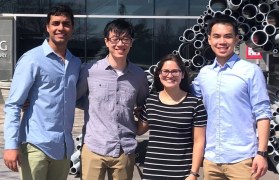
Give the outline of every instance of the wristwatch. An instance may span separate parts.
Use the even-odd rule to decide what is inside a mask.
[[[201,176],[196,172],[190,171],[190,175],[191,174],[196,177],[197,177]]]
[[[257,154],[263,156],[265,158],[269,157],[268,156],[268,155],[267,151],[257,151]]]

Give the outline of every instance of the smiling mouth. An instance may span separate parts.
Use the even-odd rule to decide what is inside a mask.
[[[226,47],[222,47],[217,49],[221,52],[227,52],[228,48]]]
[[[121,52],[122,53],[126,51],[126,49],[116,49],[117,52]]]
[[[228,47],[218,47],[218,49],[228,49]]]
[[[172,83],[176,81],[175,79],[165,79],[166,82],[171,82]]]
[[[67,34],[58,33],[60,34],[56,34],[56,36],[60,36],[65,37],[66,35]]]

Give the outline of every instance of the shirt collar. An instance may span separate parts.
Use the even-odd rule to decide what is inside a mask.
[[[45,39],[42,45],[42,46],[45,56],[46,56],[50,54],[55,52],[53,50],[48,43],[47,39]]]
[[[233,54],[224,65],[224,67],[227,66],[231,68],[233,68],[234,64],[240,59],[238,55],[237,54]],[[218,64],[216,57],[212,65],[211,66],[212,69],[218,66],[220,66],[219,62]]]
[[[109,63],[108,56],[107,56],[103,59],[105,59],[104,63],[105,62],[104,68],[105,66],[106,71],[108,69],[113,69],[111,65]],[[123,72],[124,73],[129,72],[130,71],[131,73],[131,64],[129,60],[127,60],[127,65]]]
[[[48,43],[48,41],[49,40],[45,39],[42,45],[42,46],[44,53],[44,54],[46,57],[50,54],[55,54],[56,56],[56,54],[53,50]],[[66,54],[65,58],[66,60],[70,60],[72,57],[73,56],[71,52],[67,49],[66,50]]]

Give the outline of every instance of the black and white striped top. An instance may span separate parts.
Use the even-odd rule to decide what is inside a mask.
[[[193,139],[193,132],[192,134],[193,127],[201,127],[206,126],[207,115],[202,100],[188,93],[187,97],[181,102],[175,105],[167,105],[162,103],[159,99],[159,93],[151,94],[147,99],[140,119],[148,122],[150,134],[144,166],[143,173],[143,179],[157,180],[158,179],[185,179],[188,175],[191,168],[192,161]]]

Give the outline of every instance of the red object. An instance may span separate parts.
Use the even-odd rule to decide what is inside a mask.
[[[262,56],[260,52],[258,52],[252,51],[254,50],[250,47],[246,47],[246,59],[262,59]]]

